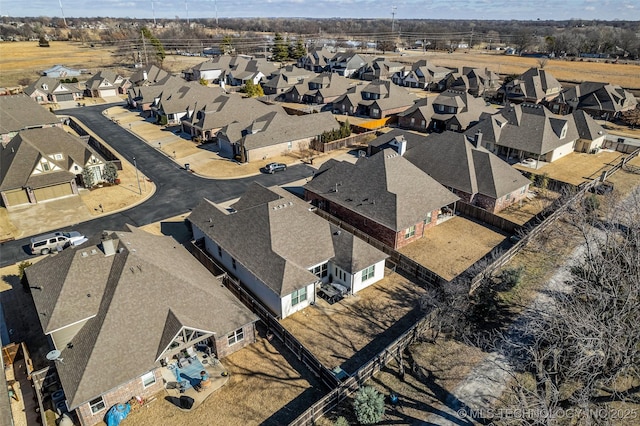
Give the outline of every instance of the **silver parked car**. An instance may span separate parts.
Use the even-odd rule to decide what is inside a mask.
[[[59,251],[72,245],[78,245],[83,243],[88,240],[83,235],[76,231],[69,232],[59,232],[51,233],[31,238],[30,243],[31,254],[47,254],[55,250]]]

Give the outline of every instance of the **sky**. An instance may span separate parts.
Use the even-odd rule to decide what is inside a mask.
[[[311,0],[244,0],[240,1],[206,0],[100,0],[96,1],[76,0],[0,0],[0,15],[14,17],[35,16],[62,17],[63,11],[65,17],[95,17],[164,18],[175,19],[216,18],[274,17],[351,18],[377,18],[392,19],[392,6],[395,6],[395,19],[455,19],[542,20],[590,19],[607,20],[640,20],[640,0],[444,0]]]

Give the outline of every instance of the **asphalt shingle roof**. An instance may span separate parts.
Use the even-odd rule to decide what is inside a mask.
[[[29,128],[40,127],[60,123],[60,119],[26,95],[14,95],[12,96],[0,96],[0,134],[6,134]]]

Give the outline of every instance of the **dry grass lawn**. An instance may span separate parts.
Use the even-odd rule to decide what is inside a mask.
[[[620,161],[627,154],[609,150],[601,150],[596,154],[592,154],[573,152],[551,163],[545,165],[536,170],[520,165],[516,165],[513,167],[526,172],[533,172],[538,175],[547,174],[550,178],[575,185],[598,178],[604,170],[608,170]]]
[[[449,281],[464,271],[504,241],[506,234],[502,233],[460,216],[456,216],[433,228],[429,229],[422,238],[400,249],[399,251]]]
[[[559,193],[547,190],[542,190],[534,187],[529,190],[535,194],[535,198],[530,200],[526,199],[519,204],[514,204],[495,214],[520,225],[524,225],[526,223],[553,203],[560,195]]]
[[[596,81],[609,82],[627,88],[640,89],[640,66],[632,64],[609,64],[602,62],[555,60],[550,59],[544,67],[558,80],[578,83],[584,81]],[[468,53],[458,52],[451,54],[441,52],[415,55],[396,58],[404,62],[413,62],[424,57],[438,66],[453,67],[473,66],[481,68],[486,68],[501,74],[520,74],[532,67],[539,67],[537,58],[519,57],[484,51],[472,51]]]
[[[164,391],[159,396],[159,400],[147,408],[134,411],[120,424],[124,426],[154,426],[163,424],[184,425],[217,425],[234,426],[257,425],[278,425],[287,424],[314,402],[327,392],[313,379],[304,366],[274,339],[273,344],[260,337],[257,342],[225,358],[221,361],[230,373],[230,380],[226,385],[213,394],[192,412],[183,412],[164,399]]]
[[[315,355],[324,366],[332,369],[337,366],[348,372],[352,373],[382,350],[413,324],[420,314],[419,301],[426,291],[399,274],[386,270],[387,276],[379,282],[335,304],[331,305],[319,298],[315,305],[282,320],[281,324]]]

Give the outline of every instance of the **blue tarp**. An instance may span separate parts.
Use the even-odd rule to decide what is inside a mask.
[[[126,403],[127,404],[119,404],[115,405],[110,409],[106,415],[106,420],[107,426],[118,426],[122,420],[126,418],[129,413],[131,409],[130,404]]]

